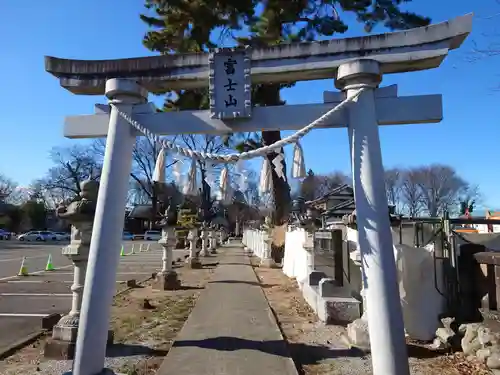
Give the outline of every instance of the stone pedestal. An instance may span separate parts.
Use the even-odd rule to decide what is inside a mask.
[[[224,231],[222,230],[220,230],[218,234],[219,239],[219,243],[221,247],[224,243]]]
[[[152,284],[152,288],[156,290],[175,290],[180,288],[181,283],[176,272],[172,270],[164,273],[162,272],[158,273]]]
[[[193,269],[199,269],[203,268],[203,266],[199,258],[197,257],[188,257],[186,260],[186,262],[192,270]]]
[[[52,337],[48,339],[44,347],[44,357],[48,359],[61,360],[70,360],[74,359],[76,347],[76,342],[78,330],[78,326],[70,326],[65,322],[61,322],[65,318],[64,316],[57,325],[53,327],[53,333]],[[107,345],[112,345],[114,340],[114,334],[112,330],[108,330],[108,334]]]
[[[216,243],[215,232],[214,230],[210,230],[209,233],[209,250],[211,254],[217,254]]]
[[[271,256],[271,237],[270,239],[268,235],[266,232],[263,236],[263,255],[260,263],[260,267],[271,268],[277,268],[277,265]]]
[[[163,246],[162,268],[161,272],[158,273],[152,284],[152,288],[158,290],[172,290],[180,288],[180,282],[177,274],[173,269],[172,262],[173,264],[173,248],[175,247],[176,239],[175,229],[172,227],[167,227],[162,230],[162,238],[158,242]]]
[[[72,306],[70,312],[66,315],[62,317],[52,330],[52,336],[46,343],[44,350],[44,357],[59,360],[65,360],[74,358],[80,318],[80,309],[81,309],[90,244],[91,229],[92,223],[79,223],[77,228],[72,228],[72,239],[71,244],[64,248],[62,253],[68,257],[73,261],[74,269],[74,278],[71,290],[73,294],[72,299]],[[109,330],[107,344],[113,344],[113,332]]]
[[[190,252],[189,256],[186,260],[186,263],[190,265],[188,266],[193,269],[198,269],[202,268],[202,264],[198,257],[198,252],[196,248],[197,234],[197,230],[195,229],[191,229],[188,234],[187,239],[189,242],[189,248]]]
[[[206,257],[210,256],[210,251],[208,241],[208,231],[205,229],[204,228],[201,232],[201,233],[200,237],[202,241],[201,244],[201,251],[200,255]]]

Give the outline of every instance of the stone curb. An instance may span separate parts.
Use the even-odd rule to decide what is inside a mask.
[[[11,356],[21,349],[32,343],[36,341],[47,334],[48,330],[41,330],[34,333],[32,333],[12,344],[5,349],[0,352],[0,360],[3,360]]]
[[[300,364],[296,363],[292,356],[289,348],[289,344],[280,325],[278,317],[274,310],[271,306],[267,297],[262,287],[262,283],[260,278],[257,273],[253,264],[252,263],[252,259],[247,255],[250,263],[248,264],[251,266],[257,280],[261,288],[261,292],[263,295],[268,305],[269,310],[271,319],[273,320],[280,335],[283,341],[285,342],[287,351],[289,358],[290,373],[296,374],[298,375],[300,372]]]
[[[38,340],[49,332],[50,330],[42,329],[38,331],[33,333],[32,333],[25,337],[12,344],[5,349],[0,352],[0,360],[3,360],[11,356],[28,345]],[[137,284],[138,285],[142,284],[152,279],[156,276],[156,273],[152,273],[152,275],[144,279],[140,280]],[[126,293],[135,288],[133,287],[129,287],[116,293],[114,297],[116,297]]]

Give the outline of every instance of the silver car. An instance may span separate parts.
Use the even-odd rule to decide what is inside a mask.
[[[57,240],[57,236],[54,232],[46,231],[30,231],[28,232],[20,235],[16,238],[20,241],[55,241]]]

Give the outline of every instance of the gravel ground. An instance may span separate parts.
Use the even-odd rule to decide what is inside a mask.
[[[289,344],[289,348],[299,373],[303,375],[363,375],[372,374],[371,357],[356,349],[350,349],[342,338],[345,333],[345,327],[336,325],[325,325],[318,320],[315,314],[305,301],[295,281],[290,279],[279,269],[270,269],[254,267],[255,271],[260,280],[269,303]],[[409,361],[412,375],[427,375],[431,374],[450,375],[486,375],[490,373],[481,363],[467,361],[461,354],[447,355],[440,355],[414,343],[408,343]]]

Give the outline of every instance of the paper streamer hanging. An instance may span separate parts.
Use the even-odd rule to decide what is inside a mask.
[[[188,180],[184,188],[184,194],[187,195],[194,195],[198,194],[197,187],[197,181],[196,177],[197,167],[197,160],[193,158],[191,162],[190,170],[189,171],[188,176]]]
[[[219,184],[220,188],[220,198],[223,203],[227,203],[230,199],[230,192],[229,175],[227,166],[225,166],[222,170],[221,172]]]
[[[181,186],[183,185],[182,170],[182,164],[180,160],[177,160],[173,167],[173,175],[174,181],[177,186]]]
[[[154,170],[152,177],[152,181],[155,182],[164,183],[165,181],[165,177],[166,157],[166,153],[165,148],[162,147],[157,157]]]
[[[272,189],[272,183],[271,166],[269,160],[265,155],[262,168],[260,176],[259,187],[259,191],[261,195],[268,193],[270,193]]]
[[[303,150],[299,142],[298,141],[295,145],[293,154],[292,171],[292,177],[295,178],[305,178],[307,175],[304,157]]]
[[[204,175],[205,177],[204,179],[206,183],[207,184],[211,187],[209,188],[214,188],[214,185],[216,181],[214,174],[215,171],[214,170],[212,165],[208,164],[207,165]]]

